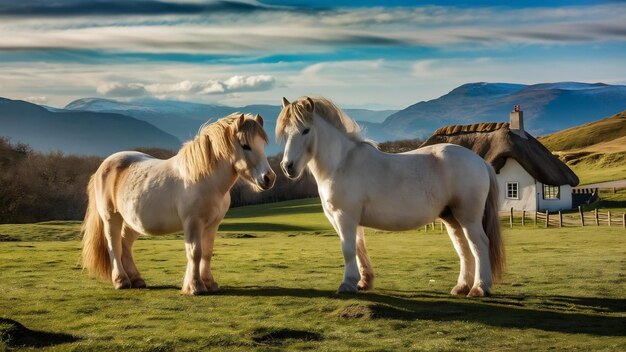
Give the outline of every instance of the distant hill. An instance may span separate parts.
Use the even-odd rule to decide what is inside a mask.
[[[626,109],[626,86],[598,83],[594,84],[570,82],[547,83],[531,85],[500,83],[467,83],[456,88],[442,97],[412,105],[388,117],[381,126],[387,134],[405,138],[425,138],[442,126],[455,124],[460,125],[482,122],[506,122],[514,105],[520,105],[524,111],[525,125],[527,131],[536,136],[543,135],[592,121],[590,117],[611,115]]]
[[[126,150],[137,147],[157,147],[167,149],[178,149],[181,143],[177,138],[144,121],[120,114],[77,111],[62,111],[52,112],[38,105],[23,101],[0,98],[0,136],[8,137],[13,143],[20,142],[25,143],[38,151],[62,151],[66,153],[85,155],[97,155],[104,156],[120,150]]]
[[[626,179],[626,110],[612,116],[596,121],[561,131],[539,138],[542,143],[561,158],[581,178],[581,184]]]
[[[569,151],[593,146],[598,144],[609,145],[613,141],[626,137],[626,111],[623,111],[610,117],[575,127],[563,130],[540,138],[539,140],[549,149],[555,151]],[[626,142],[623,146],[626,150]]]
[[[186,102],[149,99],[142,99],[129,102],[122,102],[108,99],[94,98],[84,98],[73,101],[66,106],[65,110],[118,113],[134,117],[146,121],[184,141],[193,138],[202,124],[209,120],[215,120],[232,113],[236,112],[256,114],[263,116],[265,123],[265,128],[271,138],[271,142],[268,148],[268,154],[273,154],[282,150],[281,146],[276,145],[273,137],[277,117],[281,110],[281,106],[260,104],[235,107],[221,105],[201,104]],[[346,113],[354,119],[366,125],[371,138],[380,137],[378,124],[390,115],[396,112],[396,110],[388,110],[378,111],[363,109],[345,109]]]

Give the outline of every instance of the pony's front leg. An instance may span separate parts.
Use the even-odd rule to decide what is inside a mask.
[[[188,263],[182,289],[182,294],[193,295],[199,295],[208,293],[208,290],[203,281],[200,274],[200,264],[202,253],[202,244],[201,240],[204,227],[202,223],[196,219],[189,219],[184,222],[185,242],[186,253]]]
[[[219,292],[219,287],[218,283],[214,279],[211,270],[211,261],[213,253],[214,242],[216,234],[219,224],[219,222],[215,222],[217,223],[206,228],[203,234],[202,239],[202,257],[200,265],[201,275],[202,280],[210,292]]]
[[[370,290],[374,288],[374,273],[367,251],[365,243],[364,230],[363,226],[358,226],[357,229],[356,241],[357,257],[357,261],[359,268],[360,276],[360,280],[358,284],[358,290]]]
[[[343,216],[337,216],[335,219],[336,229],[340,237],[341,241],[342,250],[344,258],[344,275],[343,280],[338,289],[339,293],[357,292],[360,278],[359,270],[356,257],[357,247],[356,241],[357,223]]]

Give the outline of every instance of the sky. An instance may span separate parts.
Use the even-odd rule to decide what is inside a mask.
[[[282,95],[292,99],[305,95],[324,96],[347,108],[400,109],[420,101],[434,99],[466,82],[501,82],[529,84],[562,81],[598,82],[626,85],[626,1],[534,0],[519,1],[465,0],[424,1],[376,0],[348,1],[247,0],[237,1],[187,0],[34,0],[28,1],[0,0],[0,96],[60,107],[78,98],[97,97],[121,100],[144,99],[165,99],[239,106],[251,104],[280,104]]]

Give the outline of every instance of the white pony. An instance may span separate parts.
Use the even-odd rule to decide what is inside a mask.
[[[202,127],[196,137],[184,145],[177,155],[167,160],[160,160],[139,152],[119,152],[106,158],[91,178],[88,187],[89,203],[83,224],[82,265],[99,278],[111,281],[116,289],[141,288],[146,286],[133,260],[132,247],[139,234],[161,235],[184,230],[186,254],[188,263],[182,289],[183,294],[196,295],[217,291],[219,287],[212,275],[210,265],[217,228],[231,204],[229,191],[240,176],[252,184],[258,190],[266,190],[272,187],[276,176],[270,167],[264,152],[267,136],[262,127],[263,121],[260,116],[234,114]]]
[[[276,132],[278,138],[286,141],[281,167],[288,178],[298,179],[306,166],[316,180],[321,201],[325,214],[340,236],[345,266],[344,276],[338,292],[351,292],[373,288],[374,275],[365,246],[364,227],[396,231],[413,229],[431,222],[438,217],[443,220],[460,259],[460,273],[457,284],[450,293],[457,295],[482,296],[489,295],[493,280],[499,279],[504,263],[504,250],[500,235],[498,212],[498,190],[494,169],[475,153],[463,147],[450,144],[439,144],[400,154],[383,153],[371,143],[360,138],[358,125],[331,102],[322,98],[312,99],[307,97],[291,103],[283,97],[283,108],[278,118]]]

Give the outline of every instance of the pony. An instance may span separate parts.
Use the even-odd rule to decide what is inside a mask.
[[[298,179],[306,167],[315,178],[324,213],[339,235],[344,259],[344,276],[337,292],[353,292],[372,289],[374,284],[374,274],[365,244],[364,227],[395,231],[409,230],[430,223],[437,218],[442,219],[460,259],[460,272],[457,283],[451,291],[453,295],[486,296],[490,294],[492,283],[500,279],[505,261],[498,214],[498,189],[494,169],[478,155],[463,147],[450,144],[439,144],[399,154],[391,154],[380,151],[373,142],[363,139],[358,125],[330,101],[324,98],[303,97],[291,103],[283,96],[282,109],[277,120],[276,135],[278,140],[286,142],[280,168],[289,179]]]
[[[88,205],[82,228],[82,266],[99,279],[112,282],[115,289],[142,288],[147,287],[134,262],[132,251],[133,244],[140,234],[162,235],[184,230],[187,265],[181,293],[189,295],[198,295],[219,291],[219,286],[213,277],[210,266],[216,231],[230,205],[230,189],[240,177],[252,185],[257,191],[270,189],[274,183],[276,176],[269,164],[264,151],[268,138],[264,130],[262,117],[236,113],[202,126],[193,140],[186,142],[175,156],[166,160],[157,159],[146,154],[132,151],[118,152],[106,158],[91,177],[87,188],[88,196]]]

